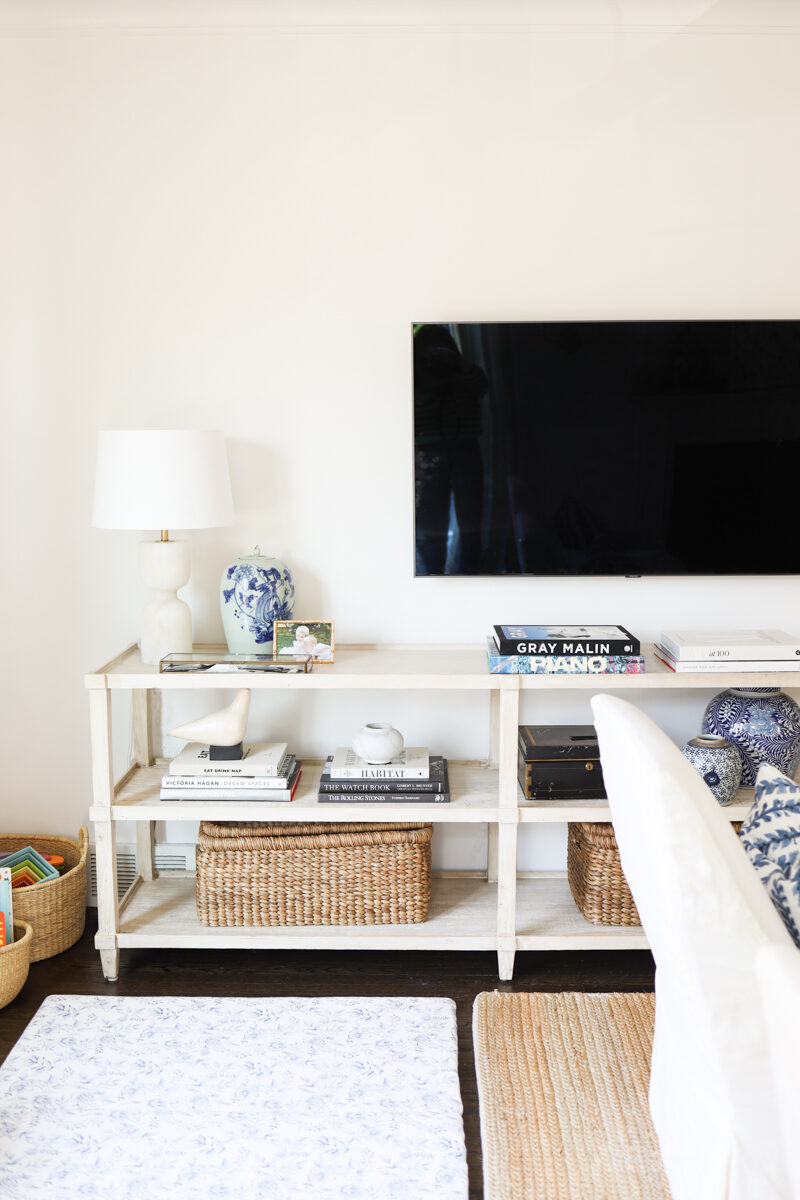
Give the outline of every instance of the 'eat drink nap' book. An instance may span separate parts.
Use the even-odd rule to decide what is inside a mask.
[[[162,777],[162,792],[179,790],[189,787],[208,790],[233,789],[259,790],[265,793],[286,788],[296,766],[296,758],[294,754],[286,754],[280,769],[280,774],[276,776],[217,773],[213,775],[181,774],[172,773]]]
[[[210,757],[209,746],[194,742],[186,745],[169,764],[169,773],[180,775],[221,775],[229,777],[233,775],[254,776],[258,775],[271,776],[278,776],[287,751],[287,742],[272,743],[264,742],[245,744],[243,748],[243,757],[239,760],[212,761]]]

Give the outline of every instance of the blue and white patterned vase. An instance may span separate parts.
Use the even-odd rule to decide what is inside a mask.
[[[726,738],[711,734],[700,734],[685,744],[682,751],[685,757],[700,774],[721,806],[731,803],[740,785],[743,767],[741,753]]]
[[[290,619],[293,613],[295,591],[291,573],[285,563],[277,559],[261,555],[258,545],[253,555],[238,558],[223,571],[220,590],[220,603],[224,630],[229,652],[241,654],[266,652],[273,639],[274,620]]]
[[[771,764],[788,776],[793,777],[800,763],[800,708],[790,697],[776,688],[731,688],[715,696],[708,704],[702,722],[702,730],[725,738],[736,746],[742,758],[743,767],[741,785],[753,788],[758,767],[763,762]]]

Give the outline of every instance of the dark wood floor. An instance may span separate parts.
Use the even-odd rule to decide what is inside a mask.
[[[0,1062],[5,1057],[45,997],[51,994],[222,996],[304,996],[349,995],[448,996],[456,1002],[458,1015],[460,1072],[470,1179],[470,1200],[482,1197],[479,1118],[471,1035],[472,1004],[480,991],[650,991],[653,986],[653,963],[649,951],[518,953],[513,983],[498,982],[496,955],[476,952],[276,951],[136,950],[122,951],[119,981],[110,985],[104,980],[93,942],[97,910],[89,909],[85,936],[70,951],[31,966],[28,981],[17,999],[0,1013]]]

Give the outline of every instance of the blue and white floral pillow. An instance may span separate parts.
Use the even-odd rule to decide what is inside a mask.
[[[741,827],[740,837],[763,884],[796,944],[800,947],[800,786],[772,766],[762,763],[756,777],[754,802]]]

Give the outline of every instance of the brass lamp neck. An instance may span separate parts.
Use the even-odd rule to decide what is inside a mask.
[[[161,529],[160,534],[160,542],[169,542],[169,537],[168,530]]]

